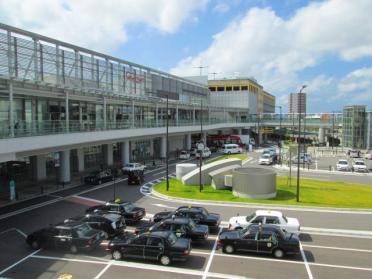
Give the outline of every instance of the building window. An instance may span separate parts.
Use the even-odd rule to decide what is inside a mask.
[[[231,86],[227,86],[226,89],[226,91],[232,91],[232,87]]]
[[[223,87],[217,87],[217,91],[225,91],[225,88]]]
[[[248,90],[248,86],[242,86],[241,89],[243,91],[247,91]]]
[[[209,90],[212,91],[216,91],[216,87],[209,87]]]
[[[240,89],[240,87],[238,86],[234,86],[233,89],[235,91],[239,91]]]

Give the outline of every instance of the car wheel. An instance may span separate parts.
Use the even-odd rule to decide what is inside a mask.
[[[281,258],[285,255],[284,254],[283,250],[279,249],[275,249],[273,255],[274,253],[274,257],[277,258]]]
[[[70,251],[72,254],[76,254],[78,251],[77,247],[75,245],[71,245],[70,247]]]
[[[40,245],[38,241],[34,240],[35,241],[32,241],[31,245],[30,245],[32,249],[36,250],[39,249]]]
[[[229,155],[232,153],[229,151],[228,154]]]
[[[102,180],[98,180],[98,185],[101,185],[102,184]]]
[[[112,258],[116,260],[120,260],[122,259],[122,255],[121,251],[117,250],[114,250],[112,253]]]
[[[226,245],[223,247],[223,251],[228,254],[230,254],[234,253],[235,249],[234,246],[230,245]]]
[[[166,255],[162,255],[160,258],[160,263],[165,266],[168,266],[171,262],[171,261],[170,257]]]

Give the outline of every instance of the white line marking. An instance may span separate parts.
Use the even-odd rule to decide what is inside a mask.
[[[27,238],[27,234],[26,234],[22,231],[21,230],[16,228],[15,230],[25,238]]]
[[[138,263],[132,261],[128,262],[122,261],[111,261],[111,266],[119,266],[131,268],[136,268],[144,270],[151,270],[155,271],[168,272],[172,273],[189,275],[202,276],[205,272],[198,270],[193,270],[182,268],[170,267],[166,267],[152,264],[148,264]],[[60,261],[65,261],[85,263],[89,263],[105,265],[108,263],[106,262],[97,261],[66,258],[53,257],[45,256],[32,256],[32,258],[46,259]],[[241,279],[248,277],[217,273],[209,272],[208,276],[220,278]]]
[[[217,237],[216,240],[215,240],[213,248],[209,257],[209,259],[206,267],[204,271],[204,273],[202,279],[206,279],[208,275],[209,270],[213,259],[213,257],[215,253],[217,247],[217,243],[218,239]],[[221,233],[222,229],[221,227],[218,234],[219,235]]]
[[[108,268],[112,265],[113,261],[110,261],[101,271],[94,279],[98,279],[106,272]]]
[[[372,239],[372,236],[361,236],[353,234],[354,235],[338,234],[330,234],[328,233],[316,232],[315,231],[310,233],[312,235],[320,235],[325,236],[342,237],[353,238],[368,239]]]
[[[339,250],[346,251],[359,252],[372,253],[372,250],[361,249],[347,248],[340,247],[324,246],[312,245],[308,245],[304,244],[303,247],[316,248],[322,249]]]
[[[13,231],[15,231],[22,235],[22,236],[26,238],[27,236],[27,234],[26,234],[22,231],[19,229],[15,228],[11,228],[6,230],[1,232],[0,231],[0,235],[3,234]]]
[[[95,199],[82,196],[75,195],[71,197],[74,198],[81,199],[85,200],[90,201],[101,204],[105,204],[106,202],[104,201]]]
[[[351,266],[335,265],[330,264],[314,263],[309,263],[309,265],[316,266],[330,267],[335,268],[347,269],[358,270],[368,271],[372,271],[372,268],[368,268],[358,267]]]
[[[307,260],[306,256],[302,247],[301,242],[299,242],[301,256],[302,256],[305,266],[306,270],[308,274],[309,279],[313,279],[312,273],[310,269],[309,264]]]
[[[336,234],[354,235],[361,236],[371,236],[372,238],[372,232],[370,231],[359,230],[341,229],[333,229],[323,228],[305,227],[301,227],[301,232],[306,232],[310,233],[315,232],[326,233],[331,234],[335,233]]]
[[[4,274],[4,273],[21,263],[29,258],[34,256],[35,254],[41,250],[40,248],[39,250],[37,250],[25,257],[8,267],[6,268],[1,271],[0,270],[0,275]]]

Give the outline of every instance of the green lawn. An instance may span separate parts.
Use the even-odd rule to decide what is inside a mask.
[[[222,155],[218,157],[210,159],[211,160],[206,160],[205,163],[210,163],[221,160],[226,159],[233,158],[237,158],[242,160],[243,161],[247,159],[248,158],[247,154],[233,154],[229,155],[225,154],[227,155]]]
[[[263,200],[257,200],[244,198],[240,198],[233,196],[231,190],[215,190],[210,186],[205,186],[200,194],[198,185],[192,186],[184,186],[181,181],[174,179],[170,179],[170,187],[168,193],[166,190],[166,183],[162,182],[154,186],[154,189],[160,193],[175,197],[204,200],[213,200],[239,202],[269,204],[300,205],[326,207],[366,208],[372,208],[372,186],[360,184],[356,184],[308,179],[301,179],[300,186],[300,202],[296,202],[296,182],[294,178],[291,186],[287,186],[287,177],[277,177],[277,197],[273,199]]]

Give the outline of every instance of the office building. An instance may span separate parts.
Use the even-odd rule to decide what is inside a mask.
[[[290,113],[305,113],[307,112],[306,107],[306,93],[290,93],[289,98],[289,103],[288,101],[289,106],[288,111]]]

